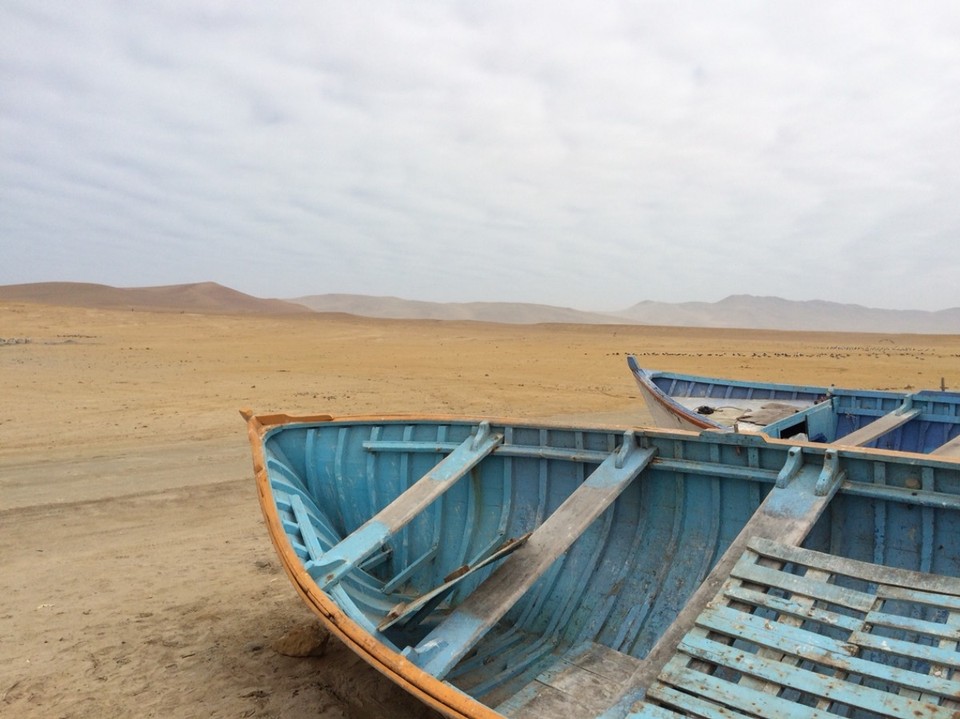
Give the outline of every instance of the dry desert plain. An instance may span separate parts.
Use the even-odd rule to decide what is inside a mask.
[[[648,418],[625,364],[628,352],[650,367],[739,378],[893,389],[960,386],[960,336],[818,334],[592,325],[503,325],[463,322],[370,320],[342,315],[205,314],[77,308],[0,302],[0,409],[0,715],[14,717],[427,717],[426,711],[332,640],[317,656],[290,657],[292,640],[315,637],[318,626],[279,569],[259,514],[241,408],[292,413],[444,413],[640,425]]]

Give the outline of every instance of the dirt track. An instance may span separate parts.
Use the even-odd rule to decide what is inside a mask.
[[[343,316],[228,316],[50,307],[0,303],[0,336],[23,341],[0,344],[0,375],[4,393],[0,421],[0,549],[4,592],[0,596],[0,715],[24,717],[419,716],[426,712],[335,643],[321,657],[289,658],[272,648],[289,631],[309,630],[315,623],[277,566],[258,513],[240,407],[292,413],[446,413],[643,424],[648,420],[624,361],[633,352],[645,366],[721,376],[892,389],[960,386],[960,336],[856,335],[593,326],[531,326],[365,320]]]

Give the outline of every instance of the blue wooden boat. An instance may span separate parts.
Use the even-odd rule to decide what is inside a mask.
[[[463,718],[816,717],[957,717],[960,705],[960,463],[927,456],[775,440],[756,434],[531,425],[523,422],[434,418],[256,416],[245,410],[259,497],[267,528],[286,572],[302,598],[334,634],[383,674],[444,715]]]
[[[628,364],[656,426],[667,428],[760,432],[775,438],[795,438],[817,442],[869,447],[893,451],[928,453],[949,457],[960,457],[960,393],[928,390],[912,393],[739,381],[651,370],[640,367],[635,357],[629,356]]]

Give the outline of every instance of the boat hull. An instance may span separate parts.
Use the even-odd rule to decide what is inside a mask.
[[[572,427],[449,418],[356,418],[257,416],[246,413],[257,485],[267,528],[285,570],[304,601],[340,639],[386,676],[435,709],[454,717],[522,717],[532,704],[549,700],[543,679],[590,661],[612,667],[610,685],[593,699],[563,695],[562,702],[570,716],[598,716],[630,691],[629,677],[640,676],[689,604],[693,604],[732,554],[744,551],[745,534],[787,533],[787,526],[810,549],[951,577],[960,573],[957,543],[960,472],[954,463],[892,460],[884,453],[865,450],[847,457],[811,445],[800,449],[759,436]],[[798,474],[812,485],[824,481],[832,488],[795,519],[786,516],[812,492],[770,511],[774,487]],[[920,538],[912,543],[899,542],[901,535]],[[597,518],[576,522],[587,511]]]
[[[771,437],[849,446],[860,446],[899,452],[933,453],[945,457],[960,458],[960,393],[928,391],[910,393],[739,381],[648,370],[640,367],[633,356],[627,362],[656,427],[674,429],[761,432]]]

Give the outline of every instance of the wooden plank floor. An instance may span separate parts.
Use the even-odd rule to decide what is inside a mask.
[[[512,719],[580,719],[597,716],[606,710],[623,692],[640,661],[630,656],[595,643],[586,643],[570,650],[526,687],[497,708],[498,712]]]
[[[647,693],[647,701],[669,709],[697,715],[805,717],[851,712],[881,717],[956,717],[960,690],[960,618],[960,579],[882,567],[757,538],[751,541],[715,600],[701,614]],[[645,704],[627,716],[644,716]]]

